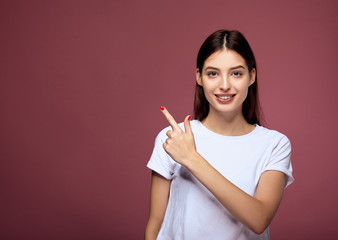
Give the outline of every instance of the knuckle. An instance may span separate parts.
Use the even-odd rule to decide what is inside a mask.
[[[168,147],[166,141],[164,144],[163,142],[163,146],[162,144],[164,150],[165,150],[166,152]]]

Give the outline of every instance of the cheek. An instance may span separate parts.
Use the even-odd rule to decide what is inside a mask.
[[[209,80],[211,79],[204,80],[203,78],[202,83],[202,85],[206,92],[211,92],[215,91],[216,88],[217,90],[218,85],[218,81],[217,79]]]
[[[204,85],[203,90],[204,88],[204,93],[208,101],[210,102],[210,97],[214,95],[215,91],[215,89],[212,85],[208,84],[210,85]]]
[[[209,102],[213,99],[211,99],[214,94],[214,89],[212,88],[208,85],[209,86],[204,85],[203,87],[204,95],[208,102],[211,103]]]
[[[242,80],[244,81],[241,81],[237,82],[237,86],[236,87],[239,91],[243,92],[247,92],[250,85],[250,84],[249,80],[245,79]]]
[[[242,86],[241,92],[242,98],[243,96],[243,101],[247,98],[249,85],[244,84],[246,85]]]

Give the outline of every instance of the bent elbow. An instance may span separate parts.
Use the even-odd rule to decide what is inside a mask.
[[[251,229],[255,234],[260,235],[261,234],[266,230],[267,226],[265,227],[257,227],[253,229]]]
[[[260,235],[260,234],[264,233],[264,232],[267,228],[269,226],[269,222],[271,221],[261,221],[263,222],[259,222],[253,225],[250,229],[252,231],[256,234]]]

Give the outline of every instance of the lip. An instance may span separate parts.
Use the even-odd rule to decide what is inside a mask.
[[[237,94],[215,94],[216,98],[218,101],[218,102],[223,103],[228,103],[232,101],[236,95]],[[225,97],[223,96],[229,97],[231,97],[227,99],[223,99],[219,97]]]

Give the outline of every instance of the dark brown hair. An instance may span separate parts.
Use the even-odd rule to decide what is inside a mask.
[[[243,35],[239,31],[218,30],[209,36],[202,45],[198,53],[197,62],[197,68],[202,75],[202,71],[204,64],[205,60],[212,54],[217,51],[225,48],[236,52],[241,55],[244,59],[249,69],[249,73],[253,69],[255,69],[256,76],[256,80],[249,88],[247,97],[243,103],[242,111],[245,119],[248,123],[253,124],[258,124],[260,125],[262,121],[260,104],[259,104],[257,80],[257,70],[255,58],[253,53],[247,41]],[[208,115],[209,111],[209,103],[204,95],[204,91],[202,87],[196,83],[195,92],[194,107],[195,119],[202,120]]]

